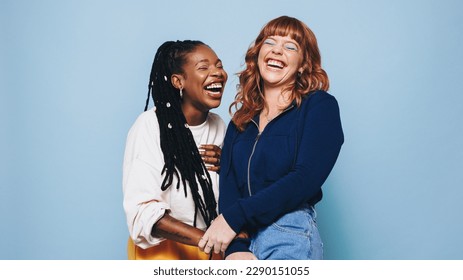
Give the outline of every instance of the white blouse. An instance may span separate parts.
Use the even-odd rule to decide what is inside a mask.
[[[189,225],[193,225],[194,217],[194,203],[188,186],[186,198],[182,183],[177,191],[176,186],[178,180],[175,175],[172,185],[165,192],[160,189],[164,177],[161,173],[164,163],[160,142],[159,124],[154,108],[141,114],[130,129],[127,139],[123,167],[123,204],[126,215],[129,232],[132,239],[136,245],[144,249],[159,244],[164,238],[151,236],[151,231],[154,224],[167,212],[173,217]],[[202,144],[214,144],[221,147],[223,143],[226,127],[222,119],[216,114],[210,112],[205,122],[198,126],[190,126],[197,147]],[[209,171],[216,200],[218,199],[218,173]],[[206,226],[202,217],[198,212],[197,219],[197,227],[204,230]]]

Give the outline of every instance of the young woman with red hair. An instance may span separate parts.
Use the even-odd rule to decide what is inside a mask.
[[[344,140],[337,100],[327,92],[329,84],[327,73],[321,68],[321,59],[315,35],[304,23],[292,17],[283,16],[270,21],[264,26],[254,43],[248,50],[245,58],[246,68],[239,75],[240,85],[235,99],[229,110],[236,109],[227,130],[221,157],[219,209],[220,215],[215,219],[198,244],[206,253],[224,251],[227,259],[323,259],[323,245],[316,226],[316,213],[314,207],[322,198],[321,188],[336,162],[342,144]],[[249,232],[249,238],[234,238],[242,230]]]

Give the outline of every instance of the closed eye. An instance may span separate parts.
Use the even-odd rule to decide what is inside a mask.
[[[201,65],[197,68],[200,70],[207,70],[209,67],[209,65],[204,64],[202,65]]]
[[[264,44],[272,45],[272,46],[276,44],[275,40],[269,38],[265,40],[264,39]]]
[[[296,51],[298,50],[297,46],[293,43],[286,43],[284,46],[285,48],[292,51]]]

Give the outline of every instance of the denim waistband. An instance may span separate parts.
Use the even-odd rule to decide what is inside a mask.
[[[305,203],[303,204],[296,209],[296,211],[299,210],[305,210],[312,214],[312,217],[315,218],[316,218],[317,215],[314,205],[312,205],[308,203]]]

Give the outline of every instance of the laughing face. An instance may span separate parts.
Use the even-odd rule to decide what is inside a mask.
[[[270,36],[264,40],[264,41],[259,52],[258,59],[258,67],[265,87],[285,87],[290,84],[295,82],[297,73],[298,71],[302,71],[302,67],[301,67],[303,59],[302,52],[297,42],[288,36],[283,37],[281,36]]]
[[[220,105],[223,92],[228,76],[223,68],[221,60],[220,60],[212,49],[205,45],[199,45],[194,51],[187,55],[187,61],[183,67],[184,74],[180,77],[181,83],[179,87],[183,89],[183,100],[182,105],[185,110],[192,110],[204,113]]]

